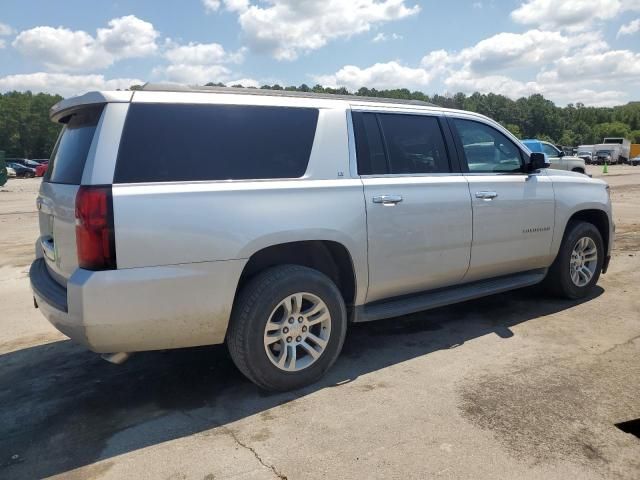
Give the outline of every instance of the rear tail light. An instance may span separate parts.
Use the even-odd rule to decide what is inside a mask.
[[[80,186],[76,196],[75,214],[76,220],[76,241],[79,266],[84,269],[93,270],[107,270],[116,268],[116,257],[112,194],[110,186]]]

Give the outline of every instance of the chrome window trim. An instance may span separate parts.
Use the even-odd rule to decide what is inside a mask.
[[[355,138],[353,123],[352,110],[348,107],[346,110],[347,127],[348,139],[349,163],[349,173],[351,178],[363,177],[358,174],[357,163],[357,156]]]
[[[375,175],[360,175],[360,178],[364,179],[373,178],[402,178],[413,177],[417,178],[424,177],[441,177],[462,176],[466,174],[458,172],[454,172],[446,173],[440,172],[438,173],[425,173],[403,174],[397,174]]]

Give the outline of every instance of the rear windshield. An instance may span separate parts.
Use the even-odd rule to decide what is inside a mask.
[[[131,104],[120,146],[114,179],[114,183],[186,181],[244,179],[297,178],[303,176],[306,170],[315,134],[318,115],[318,109],[259,106],[169,104]]]
[[[65,119],[65,125],[51,155],[51,159],[44,180],[53,183],[80,185],[84,168],[89,150],[104,106],[100,106],[85,108],[73,114]]]

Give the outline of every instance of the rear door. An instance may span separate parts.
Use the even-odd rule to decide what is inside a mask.
[[[544,267],[548,265],[555,218],[555,202],[552,183],[544,170],[528,174],[524,172],[524,154],[515,142],[490,124],[469,118],[450,117],[449,122],[454,133],[458,150],[461,154],[473,206],[473,240],[469,270],[464,281],[472,281]]]
[[[37,200],[39,215],[40,236],[37,247],[41,249],[49,271],[54,279],[64,286],[67,280],[78,267],[75,230],[75,202],[76,194],[81,183],[86,163],[104,107],[103,105],[82,108],[75,111],[63,120],[64,126],[52,153],[47,172],[44,177]]]
[[[359,175],[363,181],[367,220],[369,276],[368,302],[454,284],[462,279],[469,265],[471,241],[471,202],[466,180],[453,163],[445,139],[442,120],[434,115],[375,112],[353,112]]]

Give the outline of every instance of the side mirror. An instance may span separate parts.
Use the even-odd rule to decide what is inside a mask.
[[[562,150],[560,150],[559,153],[559,158],[561,158],[565,156],[565,152]]]
[[[543,168],[547,168],[551,165],[547,161],[544,153],[534,152],[530,155],[528,166],[528,171],[530,172],[538,170]]]

